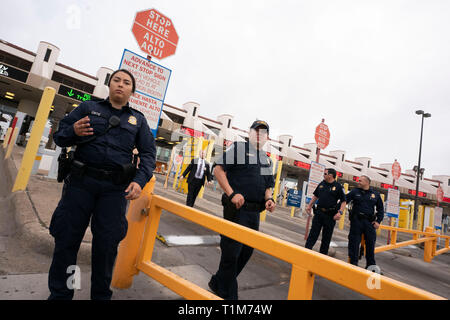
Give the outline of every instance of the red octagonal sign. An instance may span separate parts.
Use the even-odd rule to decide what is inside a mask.
[[[319,149],[324,149],[328,146],[330,138],[330,133],[328,127],[324,122],[324,119],[322,119],[322,123],[321,123],[316,127],[315,136],[315,140]]]
[[[153,9],[137,12],[132,29],[134,35],[141,50],[147,54],[158,59],[162,59],[174,54],[176,49],[179,38],[171,20],[156,10]]]
[[[401,174],[401,167],[399,163],[395,160],[395,161],[392,166],[391,172],[394,179],[397,180],[400,178]]]

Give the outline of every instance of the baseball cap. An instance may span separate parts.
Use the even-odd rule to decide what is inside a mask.
[[[269,126],[266,121],[261,120],[257,120],[255,121],[254,121],[252,125],[251,124],[250,129],[255,129],[261,127],[267,128],[266,129],[268,134],[269,132]]]

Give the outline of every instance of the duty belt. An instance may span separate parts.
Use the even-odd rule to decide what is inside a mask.
[[[334,215],[337,211],[336,208],[333,207],[329,208],[317,207],[317,210],[323,213],[330,215],[330,214]]]
[[[120,171],[112,171],[90,167],[86,166],[84,173],[85,174],[93,178],[100,180],[112,180],[120,174]]]
[[[71,167],[71,173],[81,176],[86,175],[95,179],[100,180],[107,180],[111,181],[116,182],[121,174],[121,170],[108,170],[95,168],[84,164],[80,161],[74,160]]]
[[[249,211],[259,212],[265,209],[265,204],[264,203],[252,202],[245,201],[243,207],[245,209]]]

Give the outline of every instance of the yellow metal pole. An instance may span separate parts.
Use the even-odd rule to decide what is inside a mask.
[[[12,127],[9,127],[7,130],[3,143],[3,148],[6,149],[6,147],[7,147],[10,135],[11,135]]]
[[[424,245],[424,261],[430,263],[433,257],[432,255],[433,249],[433,241],[431,240],[427,241],[426,241]],[[433,232],[433,228],[431,227],[426,227],[424,232],[428,232],[432,233]]]
[[[280,180],[282,171],[283,162],[281,160],[277,160],[278,164],[277,172],[274,189],[273,194],[273,199],[277,204],[277,199],[279,191],[280,184]]]
[[[347,208],[344,208],[343,214],[341,216],[339,222],[339,229],[342,230],[344,229],[346,213],[347,213]],[[344,189],[346,195],[348,192],[349,185],[348,183],[344,183]]]
[[[291,217],[294,217],[295,212],[295,208],[293,205],[291,208]]]
[[[119,248],[113,272],[112,282],[111,285],[116,288],[123,289],[129,288],[132,284],[133,280],[133,276],[139,273],[139,271],[136,266],[138,256],[144,234],[146,223],[148,217],[147,212],[142,210],[149,210],[151,198],[156,179],[157,178],[153,177],[145,186],[139,198],[130,202],[129,208],[127,214],[128,228],[126,236],[121,242]]]
[[[314,278],[315,278],[314,274],[298,266],[294,265],[292,267],[290,285],[288,295],[288,300],[311,300],[313,292],[314,284]]]
[[[182,165],[182,161],[181,163],[177,165],[177,169],[176,170],[174,179],[172,187],[175,191],[177,185],[178,177],[180,170],[180,169]]]
[[[55,89],[47,86],[44,90],[36,115],[32,130],[23,156],[21,165],[13,187],[12,192],[19,190],[25,190],[28,183],[31,172],[42,136],[55,95]]]
[[[15,141],[17,137],[18,133],[18,129],[19,128],[15,127],[12,132],[12,137],[10,142],[7,148],[7,151],[4,159],[8,159],[10,156],[12,152],[13,148],[15,144]]]
[[[213,151],[214,144],[214,140],[208,140],[204,141],[207,143],[206,149],[206,153],[205,160],[211,164],[212,151]],[[205,186],[202,186],[202,187],[199,193],[198,198],[204,199],[203,198],[203,197]],[[205,181],[207,184],[207,179]],[[210,168],[211,170],[211,167]]]

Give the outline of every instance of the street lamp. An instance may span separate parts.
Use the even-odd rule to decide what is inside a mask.
[[[431,113],[426,113],[422,110],[416,110],[415,113],[422,116],[421,127],[420,143],[419,148],[419,155],[417,168],[416,175],[416,186],[414,202],[414,220],[418,219],[417,218],[418,206],[417,204],[418,200],[419,186],[419,182],[422,177],[421,176],[423,175],[423,171],[420,166],[421,164],[422,139],[423,135],[423,128],[424,118],[428,118],[431,117]]]

